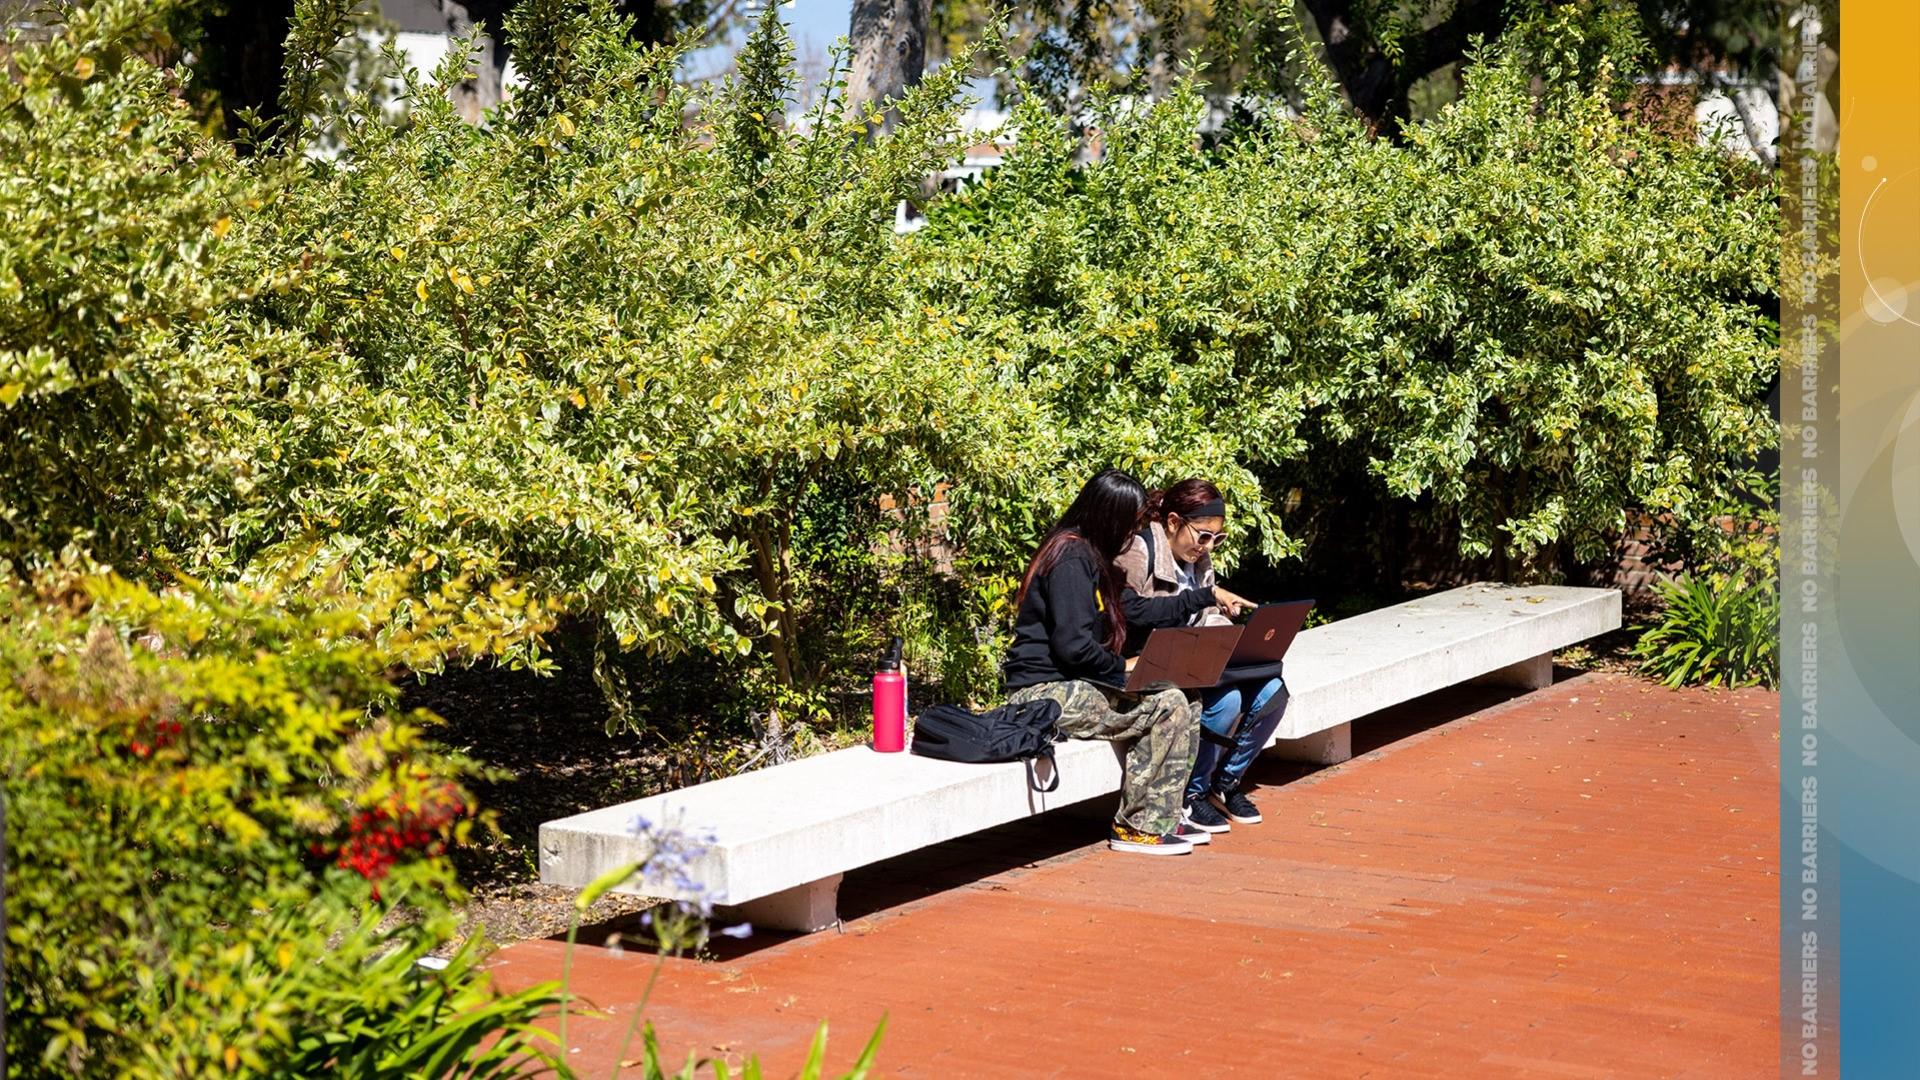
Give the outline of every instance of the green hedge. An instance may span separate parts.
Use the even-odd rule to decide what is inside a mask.
[[[1014,117],[1018,146],[986,184],[930,205],[931,227],[903,241],[889,228],[896,202],[957,153],[962,60],[937,71],[909,96],[890,135],[840,111],[832,94],[801,124],[783,121],[792,54],[778,19],[764,19],[726,84],[696,91],[674,83],[675,53],[631,48],[605,4],[538,0],[508,27],[530,87],[480,127],[462,122],[442,92],[461,65],[408,85],[405,125],[373,97],[325,105],[329,155],[308,155],[302,128],[269,132],[247,156],[199,136],[148,54],[165,6],[104,0],[76,13],[70,37],[15,54],[21,77],[0,88],[9,185],[0,284],[0,400],[19,436],[0,455],[0,552],[26,564],[78,543],[139,574],[167,564],[236,583],[337,563],[349,583],[410,564],[427,590],[454,578],[516,581],[580,618],[617,702],[621,673],[653,683],[685,656],[744,708],[816,716],[862,653],[896,631],[921,643],[915,661],[965,692],[988,692],[1012,576],[1052,512],[1091,468],[1118,463],[1152,482],[1206,474],[1227,488],[1246,552],[1281,561],[1300,552],[1281,500],[1409,500],[1446,520],[1467,555],[1498,554],[1516,575],[1543,574],[1562,545],[1592,556],[1634,507],[1688,521],[1717,510],[1774,434],[1762,401],[1776,364],[1767,314],[1775,217],[1770,179],[1711,150],[1669,140],[1615,110],[1605,62],[1562,65],[1592,75],[1533,86],[1522,46],[1491,47],[1457,102],[1398,142],[1373,141],[1321,85],[1298,120],[1277,111],[1203,148],[1192,85],[1161,102],[1098,105],[1099,161],[1078,165],[1066,123],[1030,101]],[[923,499],[944,480],[962,556],[951,583],[893,543],[927,532],[922,513],[881,514],[881,495]],[[305,3],[294,43],[335,41],[352,4]],[[498,651],[510,664],[548,664],[540,639],[516,638]],[[294,115],[321,107],[315,77],[291,80]],[[499,606],[483,588],[464,601],[476,614]]]
[[[546,1059],[533,1019],[557,1000],[551,985],[506,998],[491,992],[470,946],[445,970],[429,974],[413,962],[452,937],[457,889],[445,849],[465,839],[478,818],[462,782],[478,768],[425,742],[426,717],[395,712],[387,672],[441,655],[449,641],[485,645],[513,627],[468,624],[447,614],[458,594],[415,602],[395,580],[366,600],[317,587],[262,594],[190,587],[157,593],[110,574],[44,573],[31,582],[0,585],[0,770],[6,801],[6,1054],[10,1075],[124,1076],[496,1075]]]

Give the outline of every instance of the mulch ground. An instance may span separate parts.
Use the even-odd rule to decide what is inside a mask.
[[[438,741],[511,775],[473,785],[481,804],[497,815],[498,832],[456,853],[456,864],[471,895],[463,910],[469,932],[481,932],[494,943],[565,934],[572,919],[575,890],[538,884],[537,835],[541,822],[653,793],[663,786],[661,755],[644,740],[629,734],[607,735],[605,699],[590,677],[580,670],[547,676],[489,668],[453,671],[407,688],[405,705],[430,709],[448,722],[433,732]],[[590,923],[632,914],[648,906],[643,899],[609,894],[585,916]]]
[[[1778,695],[1761,691],[1671,691],[1630,675],[1560,671],[1555,687],[1510,699],[1487,687],[1450,690],[1356,724],[1354,760],[1324,770],[1262,761],[1256,775],[1265,824],[1237,829],[1191,856],[1160,860],[1110,853],[1099,842],[1103,806],[1024,822],[850,874],[842,892],[843,931],[799,937],[761,933],[710,961],[667,960],[647,1014],[674,1064],[689,1051],[736,1062],[757,1051],[774,1075],[791,1075],[820,1021],[831,1022],[829,1065],[843,1068],[885,1015],[880,1071],[888,1076],[1727,1077],[1772,1075],[1778,1058]],[[643,952],[579,948],[572,982],[603,1014],[571,1020],[569,1060],[587,1074],[608,1075],[622,1058],[621,1038],[656,959]],[[495,976],[508,988],[559,976],[563,945],[529,939],[495,954]]]

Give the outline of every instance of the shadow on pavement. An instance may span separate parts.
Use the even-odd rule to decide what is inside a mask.
[[[1118,801],[1114,794],[958,838],[847,872],[838,895],[842,929],[804,935],[757,929],[748,938],[736,939],[715,934],[702,958],[722,962],[740,959],[779,945],[842,933],[859,920],[911,905],[952,889],[993,886],[1043,864],[1080,856],[1101,846]],[[1508,687],[1462,684],[1371,715],[1353,724],[1352,749],[1355,758],[1519,697],[1528,692]],[[1249,779],[1258,787],[1281,787],[1329,767],[1263,757],[1255,764]],[[646,934],[636,914],[581,928],[576,939],[583,945],[602,946],[612,934],[636,940]],[[1555,668],[1556,683],[1581,673],[1570,669]],[[629,939],[624,947],[637,951],[652,951],[645,943]],[[715,928],[727,925],[723,916],[715,919]]]

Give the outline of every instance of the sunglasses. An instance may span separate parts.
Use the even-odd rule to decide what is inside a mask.
[[[1213,548],[1224,542],[1227,538],[1226,530],[1216,531],[1202,530],[1187,523],[1186,527],[1190,530],[1196,543],[1207,548]]]

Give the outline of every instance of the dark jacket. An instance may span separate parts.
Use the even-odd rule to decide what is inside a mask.
[[[1065,546],[1049,571],[1032,582],[1017,612],[1013,638],[1002,669],[1007,690],[1048,682],[1079,678],[1119,686],[1127,678],[1123,659],[1104,645],[1107,622],[1100,592],[1098,554],[1084,541]]]
[[[1213,591],[1215,576],[1209,557],[1203,553],[1192,569],[1195,587],[1183,590],[1179,582],[1176,563],[1163,524],[1154,521],[1133,538],[1114,565],[1124,577],[1122,608],[1127,622],[1126,656],[1136,655],[1153,629],[1194,625],[1223,625],[1230,622],[1218,608]]]
[[[1107,614],[1100,592],[1099,558],[1091,543],[1068,544],[1046,575],[1035,579],[1013,620],[1013,640],[1002,668],[1008,690],[1067,679],[1082,679],[1120,687],[1127,681],[1127,662],[1106,647]],[[1181,626],[1213,601],[1213,589],[1207,588],[1144,600],[1140,613],[1158,626]]]

